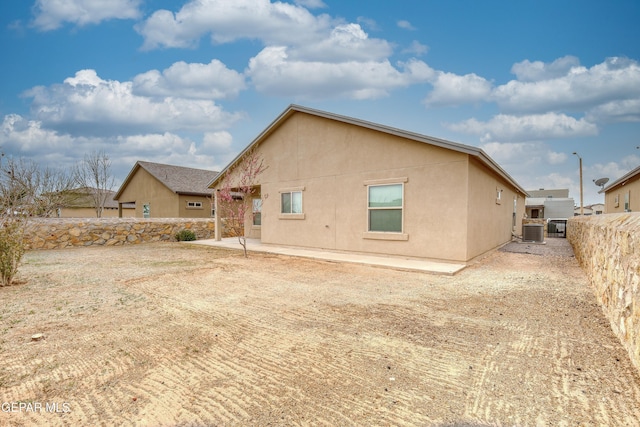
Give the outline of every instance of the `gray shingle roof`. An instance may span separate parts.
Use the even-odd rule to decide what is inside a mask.
[[[217,171],[213,171],[170,165],[149,162],[137,161],[139,165],[174,192],[180,194],[203,194],[210,195],[212,190],[208,188],[208,183],[215,178],[218,173]]]
[[[218,171],[214,171],[199,169],[142,161],[138,161],[132,169],[117,193],[114,198],[117,200],[128,183],[138,169],[142,168],[173,192],[179,194],[211,196],[212,190],[208,188],[208,184],[218,175]]]

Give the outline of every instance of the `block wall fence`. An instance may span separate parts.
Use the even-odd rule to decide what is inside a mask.
[[[96,245],[111,246],[161,241],[175,241],[175,234],[184,229],[192,230],[196,234],[197,240],[214,238],[215,223],[213,219],[189,219],[175,218],[151,219],[129,218],[84,218],[80,219],[44,218],[30,220],[27,224],[25,231],[25,245],[27,250],[50,249],[57,249],[73,247],[83,247]]]
[[[610,322],[613,330],[627,350],[634,365],[640,370],[640,212],[576,217],[569,220],[567,228],[567,237],[573,247],[576,258],[586,272],[597,298]]]

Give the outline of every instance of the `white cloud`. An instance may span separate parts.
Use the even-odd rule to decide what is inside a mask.
[[[32,99],[32,114],[47,127],[51,127],[64,133],[95,135],[130,134],[164,132],[173,132],[181,130],[206,131],[224,129],[240,118],[239,114],[228,113],[211,101],[167,97],[159,100],[133,95],[132,82],[123,82],[101,79],[94,70],[81,70],[73,77],[66,79],[63,84],[58,84],[47,87],[35,87],[24,94]]]
[[[587,119],[594,122],[640,122],[640,96],[638,99],[620,100],[612,101],[595,107],[587,111]]]
[[[43,127],[41,122],[27,119],[15,114],[5,116],[0,126],[0,144],[5,152],[17,158],[22,157],[31,159],[38,164],[69,168],[82,158],[82,154],[101,149],[111,156],[113,164],[113,173],[117,180],[122,180],[137,160],[142,160],[214,170],[220,170],[233,156],[231,148],[232,136],[226,131],[206,133],[200,144],[188,138],[170,132],[121,136],[97,137],[74,136],[57,132]]]
[[[548,148],[543,142],[527,142],[511,143],[489,142],[479,146],[484,151],[493,159],[502,165],[526,162],[532,164],[538,164],[547,158]]]
[[[41,122],[33,120],[29,120],[17,114],[5,115],[1,126],[0,139],[0,145],[5,151],[19,153],[24,156],[32,156],[43,150],[66,151],[70,149],[74,146],[74,139],[68,135],[60,135],[54,131],[42,128]],[[86,138],[85,141],[94,141],[90,138]]]
[[[203,137],[202,146],[207,152],[214,153],[226,153],[230,151],[233,140],[232,136],[229,132],[225,131],[221,131],[217,132],[206,132]]]
[[[547,154],[547,161],[548,163],[553,165],[560,164],[564,163],[567,159],[567,157],[568,157],[566,153],[549,151]]]
[[[529,60],[525,60],[519,63],[514,64],[511,70],[516,76],[519,81],[530,82],[560,78],[566,75],[574,67],[580,66],[578,58],[571,56],[566,56],[557,59],[551,63],[546,63],[539,61],[530,62]]]
[[[296,43],[300,45],[319,40],[321,36],[330,30],[331,21],[327,15],[314,16],[306,8],[296,5],[278,2],[272,3],[268,0],[220,0],[198,1],[192,0],[175,13],[165,10],[157,10],[145,21],[136,26],[136,30],[144,37],[143,49],[154,49],[160,47],[193,47],[203,35],[210,34],[213,41],[217,43],[224,43],[239,39],[256,39],[268,44],[285,44]]]
[[[487,99],[491,92],[491,83],[485,79],[474,74],[469,74],[461,76],[451,73],[438,72],[434,81],[432,81],[433,89],[423,102],[428,106],[437,106],[458,105],[468,103],[473,103]]]
[[[134,76],[132,90],[134,95],[157,97],[166,97],[171,96],[175,97],[201,99],[221,99],[235,97],[241,90],[245,89],[245,83],[243,75],[233,70],[228,69],[222,62],[214,59],[209,64],[177,62],[161,72],[153,70]]]
[[[464,133],[479,135],[482,141],[518,142],[525,141],[586,136],[598,134],[597,126],[583,119],[577,119],[563,114],[548,113],[539,115],[517,116],[500,114],[485,123],[474,119],[470,119],[462,122],[446,125],[449,129]]]
[[[37,0],[33,8],[35,16],[32,24],[37,28],[43,31],[54,30],[62,26],[65,21],[79,26],[83,26],[91,24],[97,24],[105,20],[114,19],[136,19],[140,17],[141,13],[139,9],[142,0],[109,0],[105,1],[85,0]]]
[[[408,21],[406,20],[401,20],[397,22],[397,26],[400,28],[413,31],[417,29]]]
[[[429,48],[427,45],[422,44],[416,40],[414,40],[409,47],[406,48],[402,50],[402,53],[406,53],[411,54],[418,56],[422,56],[428,52]]]
[[[392,48],[386,41],[379,39],[370,39],[367,33],[363,30],[359,24],[350,23],[352,24],[339,25],[332,29],[328,36],[319,40],[314,43],[309,43],[299,46],[295,46],[289,49],[288,54],[292,59],[300,60],[329,62],[358,61],[365,61],[380,60],[389,56],[392,52]]]
[[[626,100],[640,100],[640,66],[636,61],[624,58],[609,58],[605,61],[590,68],[575,65],[571,57],[561,58],[559,65],[553,66],[557,61],[548,67],[541,64],[539,72],[532,71],[531,62],[527,65],[516,64],[515,68],[522,67],[517,71],[518,75],[533,81],[511,81],[495,89],[492,97],[505,112],[538,112],[563,110],[584,112],[599,105]],[[557,75],[564,71],[563,75],[543,80],[538,79]]]
[[[258,91],[274,95],[304,98],[314,97],[318,98],[339,97],[357,99],[371,99],[386,96],[390,90],[424,80],[427,75],[431,76],[430,69],[425,63],[415,60],[400,65],[404,71],[399,71],[386,60],[378,61],[351,61],[335,63],[290,60],[286,47],[267,47],[255,57],[251,59],[246,73],[250,78]]]
[[[321,8],[325,8],[328,6],[321,0],[295,0],[295,3],[299,5],[310,9]]]

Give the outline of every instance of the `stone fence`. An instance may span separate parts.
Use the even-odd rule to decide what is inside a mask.
[[[45,218],[29,220],[25,232],[25,245],[27,250],[40,249],[56,249],[72,247],[99,245],[110,246],[160,241],[175,241],[175,234],[186,228],[193,231],[198,239],[205,239],[214,238],[215,223],[213,219],[197,219],[173,218],[151,219],[129,218]]]
[[[592,216],[575,217],[569,220],[567,234],[577,259],[585,270],[595,291],[596,296],[611,324],[612,328],[627,350],[634,365],[640,370],[640,213],[623,213]]]

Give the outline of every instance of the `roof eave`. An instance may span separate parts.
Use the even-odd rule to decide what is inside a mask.
[[[291,104],[241,152],[209,183],[208,187],[213,188],[217,184],[227,171],[233,167],[247,152],[257,145],[276,129],[290,116],[296,112],[308,113],[312,115],[342,122],[417,141],[452,150],[477,157],[479,160],[512,185],[527,198],[528,193],[505,171],[480,148],[470,146],[391,127],[359,119],[301,106],[295,104]]]
[[[640,173],[640,166],[638,166],[612,183],[608,186],[602,189],[598,193],[600,194],[605,193],[619,186],[623,186],[630,179],[634,177]]]

